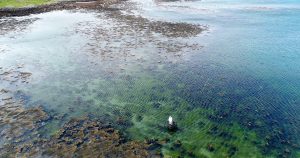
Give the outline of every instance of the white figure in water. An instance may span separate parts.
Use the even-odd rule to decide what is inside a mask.
[[[169,125],[173,125],[173,118],[170,116],[169,115],[168,122],[169,120]]]

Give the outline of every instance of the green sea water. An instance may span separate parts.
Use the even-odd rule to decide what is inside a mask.
[[[122,26],[127,24],[117,22],[101,13],[77,11],[58,11],[16,19],[37,19],[23,30],[10,32],[0,37],[0,64],[3,69],[13,68],[20,64],[24,65],[23,71],[33,72],[28,85],[16,85],[5,82],[0,83],[3,88],[13,89],[15,96],[26,100],[26,107],[41,106],[51,115],[60,116],[61,120],[49,120],[40,131],[44,138],[51,136],[66,122],[71,118],[86,116],[113,123],[127,138],[135,140],[155,139],[166,142],[161,149],[164,157],[206,157],[210,158],[229,157],[295,157],[300,157],[299,118],[300,88],[299,41],[298,2],[274,2],[264,3],[254,2],[250,4],[243,2],[202,2],[191,2],[167,2],[143,4],[141,15],[158,20],[180,21],[208,25],[208,30],[196,37],[184,38],[168,38],[156,33],[146,33],[142,35],[133,27],[134,31]],[[184,45],[184,43],[201,45],[201,49],[184,48],[178,51],[165,51],[164,47],[173,48],[174,45]],[[177,132],[169,132],[166,127],[169,115],[173,117],[179,128]],[[183,12],[180,6],[191,12]],[[124,28],[123,33],[119,28]]]

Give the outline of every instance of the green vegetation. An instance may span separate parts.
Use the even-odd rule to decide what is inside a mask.
[[[0,3],[0,8],[11,7],[16,7],[14,8],[23,7],[35,5],[39,5],[51,3],[55,2],[57,0],[1,0]]]

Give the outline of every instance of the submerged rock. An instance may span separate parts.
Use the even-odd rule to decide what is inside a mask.
[[[213,152],[215,149],[213,145],[212,144],[208,144],[207,146],[207,150],[211,152]]]
[[[130,141],[126,142],[120,134],[118,130],[113,129],[110,125],[108,126],[98,121],[74,119],[65,125],[63,129],[59,131],[57,135],[53,137],[47,146],[47,152],[44,154],[51,155],[55,155],[64,157],[68,157],[73,155],[89,157],[149,157],[156,156],[161,157],[155,153],[157,152],[151,152],[154,150],[153,143],[149,144],[135,141]]]
[[[174,143],[174,147],[178,148],[182,146],[182,144],[180,140],[176,140]]]
[[[45,125],[45,121],[49,119],[48,114],[40,107],[24,108],[23,100],[17,100],[13,97],[8,97],[11,99],[6,99],[2,100],[2,104],[0,104],[0,157],[17,157],[17,153],[24,152],[28,151],[29,147],[34,145],[34,141],[40,137],[38,130]],[[5,94],[9,92],[8,89],[0,92],[0,97],[4,97],[1,95],[12,95],[10,94]],[[27,146],[21,147],[26,142],[30,142]]]
[[[10,102],[5,105],[6,106],[1,106],[0,109],[0,141],[4,142],[11,141],[18,141],[18,138],[22,136],[28,132],[34,133],[34,131],[35,131],[43,125],[41,122],[48,119],[48,115],[45,113],[41,107],[36,107],[28,109],[23,108],[20,104],[14,102]]]
[[[155,139],[151,143],[145,142],[146,143],[135,141],[126,141],[124,137],[115,129],[109,124],[108,125],[101,122],[87,119],[73,119],[66,123],[57,133],[48,140],[42,139],[36,142],[32,143],[28,143],[20,147],[17,147],[16,155],[21,156],[48,157],[46,156],[57,157],[124,157],[128,158],[149,157],[162,157],[160,151],[161,146]]]

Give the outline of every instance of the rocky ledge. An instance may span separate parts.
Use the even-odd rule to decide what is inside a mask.
[[[0,8],[0,19],[1,17],[20,16],[24,16],[32,14],[36,14],[56,10],[61,10],[80,9],[82,8],[87,9],[105,9],[109,8],[110,5],[120,2],[120,0],[76,0],[72,1],[63,1],[51,4],[40,5],[38,6],[33,6],[18,8]]]

